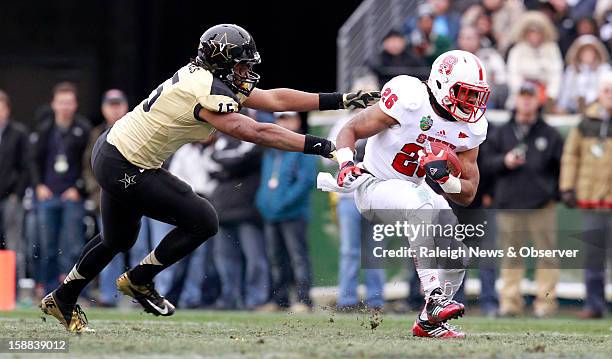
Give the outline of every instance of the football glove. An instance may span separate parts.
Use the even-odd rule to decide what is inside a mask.
[[[335,153],[335,146],[333,142],[323,138],[306,134],[305,137],[305,144],[304,148],[303,153],[308,154],[312,154],[319,155],[326,158],[333,158]]]
[[[381,96],[380,91],[363,91],[361,90],[356,93],[347,93],[343,94],[343,105],[345,109],[362,109],[372,105],[379,101]]]
[[[351,184],[356,181],[358,177],[364,173],[362,169],[356,166],[354,162],[348,161],[343,163],[340,167],[340,171],[337,178],[337,183],[339,187],[350,187]]]
[[[448,155],[446,151],[442,150],[436,155],[430,152],[425,152],[421,150],[419,153],[419,165],[424,168],[427,176],[441,184],[445,183],[449,178],[450,173],[449,172],[447,164],[448,159]]]

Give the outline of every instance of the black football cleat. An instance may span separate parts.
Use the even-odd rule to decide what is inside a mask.
[[[119,277],[116,282],[117,289],[124,294],[133,298],[141,304],[146,312],[154,314],[156,316],[170,316],[174,314],[175,306],[172,304],[157,292],[152,282],[141,285],[137,285],[131,282],[127,272]]]

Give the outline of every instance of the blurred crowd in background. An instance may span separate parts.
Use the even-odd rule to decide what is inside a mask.
[[[464,223],[486,220],[497,225],[488,234],[499,248],[531,243],[538,249],[556,249],[556,203],[579,208],[585,241],[592,244],[584,274],[587,293],[581,318],[601,318],[605,313],[606,256],[612,244],[612,146],[612,76],[609,53],[612,42],[612,1],[597,0],[500,0],[464,1],[431,0],[423,2],[403,25],[385,35],[379,55],[366,62],[379,83],[368,85],[377,89],[396,75],[405,74],[427,79],[433,59],[445,51],[458,48],[477,54],[484,63],[492,90],[488,108],[510,110],[510,121],[498,126],[490,126],[487,140],[481,147],[479,158],[481,178],[478,196],[469,209],[455,208],[459,220]],[[155,277],[158,290],[181,307],[306,312],[312,310],[311,288],[313,280],[307,230],[318,163],[313,156],[266,149],[217,133],[210,138],[183,146],[164,166],[191,185],[196,193],[210,199],[219,212],[220,232],[185,259]],[[74,84],[62,81],[51,90],[49,106],[36,114],[38,127],[30,130],[11,118],[11,95],[0,90],[0,247],[17,251],[17,278],[34,278],[34,299],[55,288],[76,261],[83,244],[99,230],[99,189],[90,170],[91,149],[99,134],[120,119],[133,106],[121,90],[112,88],[101,95],[101,112],[105,121],[96,127],[78,113],[78,90]],[[363,270],[367,295],[363,301],[356,291],[360,276],[362,232],[372,229],[361,217],[350,194],[331,199],[340,233],[337,305],[338,310],[383,309],[384,269]],[[489,316],[516,316],[526,312],[520,284],[525,275],[522,263],[506,262],[497,268],[480,268],[480,311]],[[113,307],[119,302],[114,279],[152,250],[172,226],[143,217],[139,240],[130,251],[116,257],[85,294],[96,306]],[[532,313],[539,318],[554,315],[558,309],[555,288],[559,280],[559,266],[551,259],[541,259],[535,274],[537,289]],[[293,112],[269,113],[247,110],[243,113],[259,121],[272,122],[301,133],[307,128],[302,115]],[[544,120],[544,114],[578,114],[581,119],[565,138]],[[412,275],[407,308],[419,310],[423,302],[418,278]],[[349,118],[349,114],[330,129],[330,139]],[[503,280],[499,292],[494,285],[499,277]],[[515,232],[530,234],[516,237]]]

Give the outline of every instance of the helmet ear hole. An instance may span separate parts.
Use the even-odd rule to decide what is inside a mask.
[[[443,87],[442,86],[439,80],[436,80],[436,84],[439,90]]]

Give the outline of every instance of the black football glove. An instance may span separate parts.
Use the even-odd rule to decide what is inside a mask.
[[[369,91],[365,92],[361,90],[356,93],[347,93],[343,94],[343,105],[345,109],[362,109],[372,105],[379,101],[381,96],[380,91]]]
[[[437,155],[430,152],[424,152],[419,161],[420,166],[424,168],[427,176],[439,183],[445,183],[449,178],[450,173],[448,169],[448,156],[446,152],[442,151]]]

